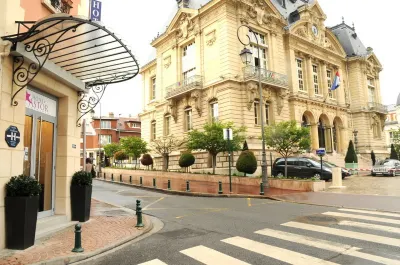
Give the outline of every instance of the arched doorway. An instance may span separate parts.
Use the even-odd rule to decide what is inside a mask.
[[[329,118],[324,114],[322,114],[319,119],[318,126],[318,138],[319,148],[325,148],[327,153],[331,153],[333,152],[332,143],[332,129],[330,125]]]
[[[332,132],[333,144],[333,151],[337,152],[339,153],[343,151],[342,148],[342,132],[343,124],[342,120],[338,117],[335,117],[334,121],[333,122]]]
[[[315,120],[314,115],[309,111],[305,111],[302,116],[301,126],[310,128],[311,148],[312,150],[316,150],[318,147],[318,135],[317,124]]]

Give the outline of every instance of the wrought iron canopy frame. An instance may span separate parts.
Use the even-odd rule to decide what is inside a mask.
[[[40,71],[48,60],[84,83],[86,89],[85,93],[79,92],[80,99],[77,108],[81,114],[77,121],[78,127],[81,118],[95,108],[103,96],[106,88],[110,84],[120,83],[134,78],[139,72],[139,65],[131,50],[124,44],[120,38],[100,23],[83,18],[63,14],[55,14],[38,21],[15,21],[18,25],[18,33],[2,37],[2,39],[13,43],[14,52],[17,46],[23,44],[25,51],[31,54],[34,62],[26,61],[24,56],[14,56],[13,67],[13,90],[11,102],[12,107],[19,104],[15,99],[16,95],[30,84]]]

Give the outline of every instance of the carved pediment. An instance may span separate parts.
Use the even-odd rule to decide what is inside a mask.
[[[193,18],[195,15],[195,11],[191,12],[191,10],[189,10],[185,9],[185,11],[181,11],[184,9],[180,9],[170,24],[167,30],[168,34],[175,33],[177,38],[187,38],[191,33],[195,33],[199,31],[198,23]]]
[[[252,19],[255,20],[258,25],[274,26],[273,25],[277,19],[278,21],[279,14],[275,7],[268,2],[264,0],[247,0],[249,1],[242,2],[240,10],[241,10],[240,18],[241,22],[247,24],[251,18]]]

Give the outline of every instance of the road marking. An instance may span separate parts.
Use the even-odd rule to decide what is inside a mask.
[[[247,198],[247,202],[249,208],[250,207],[252,206],[251,202],[251,198]]]
[[[390,259],[366,253],[358,252],[359,248],[348,245],[338,243],[305,236],[275,230],[269,229],[264,229],[256,232],[255,233],[292,242],[309,246],[330,251],[337,252],[343,255],[346,255],[372,261],[383,264],[400,265],[400,261]]]
[[[400,234],[400,228],[393,227],[380,225],[373,224],[367,223],[356,222],[350,221],[341,221],[340,220],[339,225],[348,226],[358,227],[361,228],[375,230],[386,232],[395,233]]]
[[[367,214],[378,215],[392,217],[399,217],[400,219],[400,214],[390,213],[385,212],[371,211],[362,210],[350,209],[340,208],[339,211],[343,211],[357,213],[362,213]]]
[[[137,265],[167,265],[167,264],[163,262],[158,259],[156,259],[143,263]]]
[[[201,215],[211,213],[219,212],[228,210],[228,208],[219,208],[221,209],[216,209],[207,211],[200,213],[191,214],[180,216],[175,217],[176,219],[180,219],[186,217]]]
[[[369,234],[365,233],[354,232],[352,231],[333,228],[314,225],[296,222],[289,222],[281,225],[288,227],[296,228],[311,231],[323,233],[338,236],[355,239],[365,241],[381,244],[389,245],[397,247],[400,246],[400,240],[392,238],[374,235]]]
[[[218,210],[222,208],[220,208],[147,208],[147,210]]]
[[[120,190],[115,193],[117,194],[121,193],[127,190]]]
[[[142,210],[146,210],[148,208],[152,205],[153,205],[158,202],[164,199],[166,197],[162,197],[157,200],[147,205],[146,204],[146,208],[145,206]]]
[[[212,249],[206,247],[201,245],[202,246],[199,246],[184,250],[180,251],[182,253],[204,264],[209,265],[218,265],[222,264],[237,265],[251,265],[248,263],[244,262],[232,257]]]
[[[273,258],[280,261],[283,261],[290,264],[303,265],[311,265],[316,264],[320,265],[322,264],[331,265],[338,264],[331,262],[327,261],[314,257],[285,249],[269,245],[255,241],[240,237],[234,237],[226,239],[221,241],[256,253]]]
[[[400,224],[400,220],[389,219],[385,218],[368,216],[362,215],[351,214],[332,212],[326,212],[321,214],[326,215],[340,217],[344,217],[348,218],[365,220],[393,224]]]

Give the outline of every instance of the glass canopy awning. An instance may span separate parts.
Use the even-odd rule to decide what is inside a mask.
[[[99,22],[95,22],[85,18],[72,16],[65,14],[55,14],[36,22],[28,21],[18,21],[18,33],[1,38],[13,43],[12,53],[14,59],[12,106],[18,105],[15,96],[33,80],[42,69],[58,74],[79,92],[80,98],[77,108],[82,113],[77,122],[79,127],[79,120],[96,106],[102,97],[107,85],[123,82],[134,78],[139,72],[139,66],[137,61],[129,48],[123,43],[121,39]]]

